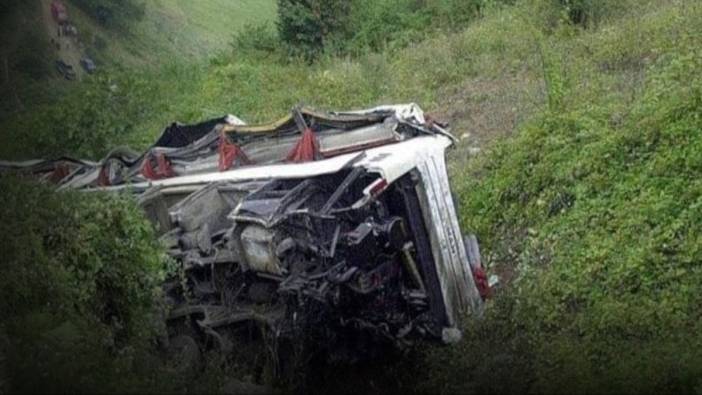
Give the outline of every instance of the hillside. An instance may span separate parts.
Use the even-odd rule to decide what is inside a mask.
[[[4,38],[0,50],[0,66],[3,76],[0,86],[0,114],[15,112],[45,102],[54,102],[73,89],[75,84],[64,80],[55,70],[54,61],[60,59],[73,66],[80,82],[84,73],[78,61],[86,55],[94,60],[98,68],[108,74],[116,69],[135,68],[141,69],[148,68],[156,69],[172,63],[185,64],[206,64],[209,58],[222,51],[229,50],[234,35],[249,23],[272,23],[276,12],[274,0],[210,0],[203,2],[172,0],[135,0],[123,3],[102,1],[106,4],[116,4],[115,9],[125,8],[126,3],[134,4],[135,11],[115,15],[111,21],[102,23],[95,12],[102,0],[65,0],[70,22],[76,26],[78,33],[76,37],[57,36],[58,27],[50,12],[51,0],[33,0],[25,1],[9,0],[0,8],[1,32]],[[61,42],[58,50],[54,41]]]
[[[173,61],[202,63],[218,52],[229,48],[234,34],[249,23],[264,23],[275,18],[275,0],[211,0],[200,2],[177,0],[154,0],[141,3],[143,7],[143,14],[126,24],[126,28],[112,29],[103,26],[79,7],[72,7],[78,27],[87,42],[94,43],[92,50],[96,57],[107,63],[118,63],[127,67],[140,66],[159,66]]]
[[[427,10],[393,7],[399,3],[388,0],[371,14],[364,14],[357,31],[386,33],[392,25],[395,38],[363,51],[325,52],[311,60],[292,57],[271,29],[249,27],[239,31],[232,48],[209,57],[207,62],[172,61],[151,68],[149,59],[92,78],[65,93],[60,106],[44,102],[1,120],[0,158],[21,158],[70,154],[98,159],[111,147],[122,144],[144,149],[170,121],[192,122],[231,112],[250,122],[275,119],[299,101],[323,108],[356,108],[388,103],[416,102],[435,117],[449,121],[460,142],[450,155],[451,182],[459,200],[462,229],[478,234],[490,273],[499,274],[502,284],[482,320],[467,324],[464,340],[456,347],[426,347],[409,356],[351,369],[329,367],[304,377],[319,390],[364,391],[402,390],[433,393],[576,392],[617,393],[700,392],[702,359],[702,238],[702,75],[702,5],[699,1],[631,0],[598,0],[576,13],[571,2],[539,1],[491,2],[468,20],[444,22],[457,2],[426,2],[447,7],[427,27]],[[125,65],[143,49],[125,39],[122,49]],[[122,200],[101,203],[134,222]],[[33,217],[31,225],[56,220],[48,210]],[[38,251],[61,247],[31,236]],[[202,32],[202,46],[228,29]],[[9,214],[29,203],[7,197]],[[6,253],[31,268],[31,258],[18,251]],[[139,29],[148,35],[157,31],[146,16]],[[162,41],[155,53],[171,53],[174,41]],[[172,21],[186,8],[159,11]],[[199,20],[215,18],[208,7]],[[102,240],[86,238],[88,249]],[[141,246],[152,258],[153,246]]]

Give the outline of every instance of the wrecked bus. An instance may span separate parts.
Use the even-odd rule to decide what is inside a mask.
[[[341,333],[354,333],[403,348],[415,339],[430,338],[451,342],[458,339],[461,318],[478,313],[488,291],[476,239],[461,233],[446,169],[445,152],[453,143],[453,137],[440,123],[427,119],[416,104],[379,107],[361,111],[326,113],[298,106],[287,116],[272,124],[251,126],[231,115],[194,125],[173,124],[166,129],[154,145],[141,155],[119,147],[98,163],[67,158],[0,164],[1,168],[27,172],[57,184],[59,189],[75,188],[87,191],[131,191],[157,230],[170,256],[178,265],[181,273],[164,284],[171,344],[197,351],[213,347],[225,353],[234,352],[241,329],[254,327],[277,339],[295,339],[315,333],[326,341]]]

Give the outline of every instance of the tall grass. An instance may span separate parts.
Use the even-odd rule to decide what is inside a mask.
[[[520,133],[454,173],[462,207],[463,227],[478,231],[492,270],[513,281],[489,311],[486,321],[468,329],[468,341],[455,350],[430,353],[430,386],[449,392],[466,388],[465,379],[457,372],[476,372],[467,379],[481,391],[529,390],[539,392],[625,393],[688,392],[699,390],[702,340],[699,336],[700,279],[702,258],[700,239],[700,165],[702,80],[697,72],[702,62],[702,50],[696,38],[702,31],[702,7],[688,3],[655,7],[631,13],[614,23],[586,33],[565,29],[546,39],[541,51],[548,98],[546,108],[520,128]],[[507,379],[490,372],[517,372]]]
[[[174,120],[189,122],[226,113],[235,113],[251,123],[277,118],[298,102],[329,108],[365,107],[388,102],[417,102],[429,110],[436,110],[443,90],[466,83],[476,76],[495,78],[526,68],[530,70],[538,64],[531,54],[539,32],[506,11],[496,10],[495,22],[488,24],[479,22],[463,34],[444,33],[392,53],[370,53],[353,58],[324,55],[313,64],[291,61],[279,53],[250,54],[242,57],[239,53],[223,54],[212,60],[208,66],[168,64],[140,71],[130,70],[114,73],[90,82],[61,100],[62,108],[51,103],[33,111],[31,119],[23,113],[2,122],[6,135],[4,156],[54,155],[71,151],[96,157],[108,150],[108,145],[130,143],[141,149],[166,125]],[[14,144],[29,126],[42,132],[31,137],[42,141],[38,150],[36,144]],[[88,136],[92,134],[105,136],[98,144],[89,143],[84,147],[63,136]],[[508,33],[518,26],[534,32],[522,39]]]
[[[252,123],[277,118],[298,102],[334,109],[363,107],[392,102],[417,102],[431,113],[449,118],[462,141],[451,154],[450,170],[460,203],[463,228],[479,235],[490,272],[501,274],[505,288],[490,305],[485,320],[466,326],[466,340],[456,348],[430,348],[422,360],[425,376],[413,376],[410,387],[431,392],[580,391],[645,392],[698,390],[702,344],[699,334],[701,241],[700,216],[701,84],[699,70],[702,65],[699,38],[702,33],[702,7],[693,1],[583,2],[602,5],[586,24],[574,24],[563,2],[553,0],[521,1],[512,7],[486,6],[468,26],[409,37],[398,47],[379,45],[376,51],[360,51],[352,56],[320,55],[313,64],[292,59],[273,45],[239,42],[235,53],[222,53],[205,65],[168,64],[140,71],[130,70],[102,76],[67,95],[60,107],[47,104],[1,121],[0,157],[20,157],[72,153],[98,158],[114,145],[126,143],[144,149],[171,120],[190,122],[231,112]],[[475,158],[476,145],[483,149]]]

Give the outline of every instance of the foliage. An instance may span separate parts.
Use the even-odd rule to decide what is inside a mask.
[[[5,146],[5,157],[16,155],[18,147],[25,155],[54,157],[68,154],[98,159],[118,144],[145,146],[153,141],[154,136],[167,122],[153,123],[152,115],[159,112],[167,114],[170,105],[169,94],[185,94],[196,84],[199,66],[174,65],[162,67],[159,74],[168,77],[155,84],[143,73],[133,72],[115,73],[111,75],[100,74],[82,83],[80,90],[73,90],[62,96],[59,105],[52,103],[34,109],[34,114],[29,116],[25,114],[10,118],[8,122],[9,128],[16,131],[30,130],[34,133],[16,133]],[[179,85],[171,85],[171,80],[181,80]],[[193,118],[186,112],[184,122]],[[152,133],[144,135],[144,130]]]
[[[277,24],[280,40],[287,45],[291,52],[310,60],[322,53],[328,42],[334,35],[343,34],[347,26],[350,3],[346,0],[278,0],[278,20]]]
[[[324,51],[334,54],[362,54],[368,51],[376,52],[391,49],[403,48],[411,44],[420,42],[428,36],[442,30],[455,30],[463,28],[469,23],[483,14],[484,10],[505,4],[512,4],[513,0],[357,0],[350,1],[326,0],[303,1],[296,0],[280,0],[278,29],[281,41],[296,55],[301,55],[309,60],[319,57]]]
[[[37,93],[37,89],[27,88],[28,85],[38,85],[38,80],[53,71],[53,57],[44,56],[50,49],[49,40],[41,29],[37,29],[35,23],[20,23],[20,21],[27,21],[42,10],[37,2],[18,1],[12,0],[3,2],[0,6],[0,34],[3,38],[0,48],[0,88],[0,118],[2,118],[7,108],[23,106],[19,97],[29,97]]]
[[[7,16],[12,14],[16,9],[22,6],[25,6],[21,0],[7,0],[1,3],[0,4],[0,18],[3,18]]]
[[[565,22],[572,25],[584,28],[589,28],[596,27],[605,22],[614,20],[628,13],[635,12],[639,9],[643,9],[652,3],[648,0],[640,0],[636,1],[628,0],[610,1],[612,0],[533,0],[530,5],[544,29],[549,30],[553,30],[561,23]]]
[[[368,8],[351,8],[347,29],[357,35],[326,36],[330,50],[318,56],[314,64],[279,57],[270,28],[251,26],[235,37],[234,54],[222,54],[203,67],[172,65],[151,69],[114,71],[69,93],[59,105],[42,106],[0,121],[4,149],[16,157],[67,153],[99,157],[111,146],[128,143],[145,149],[164,125],[174,120],[188,122],[232,112],[250,122],[275,119],[299,101],[330,108],[364,107],[391,102],[418,102],[427,110],[448,116],[458,134],[471,132],[451,155],[452,180],[460,198],[463,228],[478,233],[491,271],[502,274],[507,287],[489,307],[484,320],[466,329],[466,340],[457,347],[426,350],[424,375],[413,377],[425,392],[562,392],[567,389],[585,392],[698,391],[702,349],[700,333],[700,224],[700,95],[700,6],[694,2],[638,1],[519,1],[512,7],[486,1],[473,8],[460,1],[408,1],[396,9],[387,1],[367,2]],[[518,128],[516,137],[489,146],[476,158],[467,152],[477,135],[497,130],[507,134]],[[569,14],[577,5],[588,15],[582,22]]]
[[[247,24],[238,32],[234,35],[234,39],[232,43],[232,47],[234,51],[234,56],[249,55],[255,55],[254,52],[273,53],[280,49],[279,39],[271,24],[263,23],[265,24]]]
[[[0,228],[5,239],[0,247],[4,258],[0,278],[1,313],[4,318],[0,331],[12,341],[6,357],[11,390],[22,392],[107,392],[151,387],[153,359],[148,353],[154,338],[159,332],[159,286],[165,275],[164,256],[156,241],[153,229],[128,196],[91,195],[77,192],[56,193],[50,188],[4,175],[0,180],[3,205],[0,209]]]
[[[510,331],[491,345],[507,342],[515,347],[494,368],[505,364],[528,374],[524,380],[536,392],[694,392],[699,386],[702,339],[699,335],[702,274],[702,260],[700,216],[702,162],[697,154],[702,146],[702,79],[697,71],[702,64],[702,53],[695,38],[701,30],[699,7],[685,10],[673,8],[621,24],[619,28],[579,39],[567,53],[562,43],[548,41],[546,47],[570,54],[568,67],[547,49],[543,57],[549,100],[544,112],[526,124],[516,138],[498,145],[488,155],[470,165],[470,175],[459,182],[464,227],[477,230],[487,251],[500,251],[491,259],[495,270],[517,270],[518,277],[505,303],[492,311]],[[647,67],[638,62],[627,62],[623,69],[603,71],[600,56],[581,56],[578,49],[620,36],[618,52],[645,57],[665,52]],[[643,73],[647,81],[624,94],[610,85]],[[665,32],[643,46],[636,40],[621,42],[621,35],[630,34],[636,35],[648,30]],[[467,348],[485,339],[470,334]],[[436,373],[450,378],[454,369]],[[482,390],[495,389],[488,383]]]
[[[174,121],[193,122],[228,113],[236,114],[249,122],[269,121],[279,116],[300,101],[324,107],[336,108],[366,106],[377,103],[416,101],[430,110],[437,105],[442,87],[461,82],[480,73],[489,77],[499,71],[493,65],[503,60],[507,54],[520,54],[526,59],[532,51],[530,38],[525,41],[509,34],[510,29],[530,29],[518,20],[508,17],[496,25],[476,25],[468,34],[440,35],[411,50],[382,54],[368,53],[353,59],[324,56],[313,65],[280,60],[275,51],[262,59],[259,53],[270,53],[253,44],[255,54],[246,49],[256,36],[256,27],[251,33],[241,32],[241,50],[214,58],[208,66],[170,64],[155,68],[132,69],[101,74],[86,81],[57,100],[32,108],[32,113],[19,113],[0,121],[3,129],[9,131],[1,136],[0,157],[13,158],[66,155],[82,156],[98,159],[115,145],[128,144],[137,149],[144,149],[154,140],[163,127]],[[506,61],[505,68],[512,70],[517,66]],[[486,46],[487,38],[499,44]]]
[[[395,47],[406,47],[409,43],[421,41],[431,22],[431,14],[426,12],[425,5],[415,0],[387,1],[355,0],[351,16],[352,35],[343,44],[348,46],[348,50],[354,53],[361,53],[366,50],[381,51],[388,46]]]

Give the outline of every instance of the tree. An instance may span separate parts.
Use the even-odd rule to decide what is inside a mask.
[[[294,54],[301,55],[309,60],[320,54],[331,41],[345,33],[348,24],[351,2],[347,0],[278,0],[278,8],[279,20],[277,24],[280,39]]]

